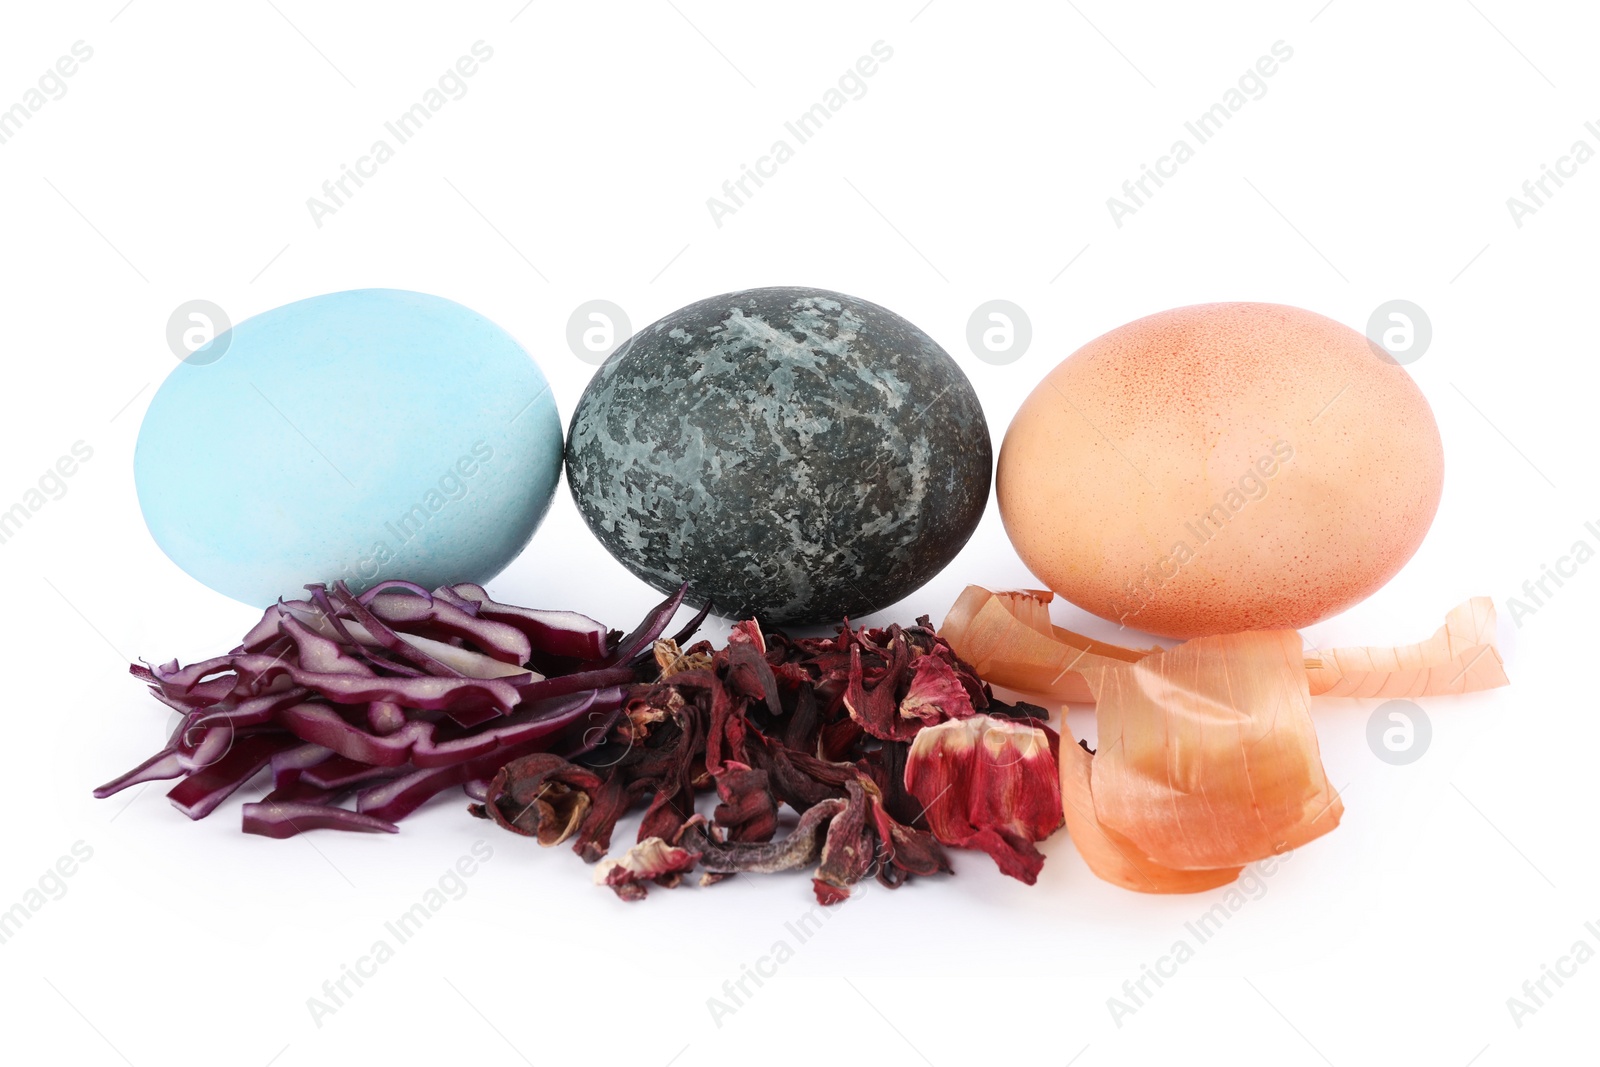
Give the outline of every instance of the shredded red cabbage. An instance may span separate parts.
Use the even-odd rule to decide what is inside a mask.
[[[270,765],[272,788],[260,801],[243,805],[243,830],[281,839],[312,829],[395,833],[395,823],[447,788],[460,786],[478,800],[503,764],[537,752],[554,751],[573,758],[600,743],[622,712],[648,652],[684,599],[684,589],[657,606],[627,637],[575,612],[536,610],[498,603],[480,586],[464,583],[428,591],[413,583],[391,579],[355,596],[343,583],[307,586],[309,598],[272,605],[230,653],[183,666],[133,664],[130,669],[162,703],[184,716],[163,749],[94,792],[101,799],[140,782],[179,778],[168,797],[186,816],[201,819]],[[680,635],[686,638],[705,619],[704,611]],[[355,810],[341,805],[354,792]]]

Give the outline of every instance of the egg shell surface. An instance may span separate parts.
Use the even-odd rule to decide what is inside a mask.
[[[982,516],[990,490],[992,454],[987,423],[975,392],[958,364],[931,337],[901,316],[866,300],[822,288],[774,287],[724,294],[695,302],[642,329],[601,367],[578,402],[568,436],[568,482],[581,515],[609,552],[640,578],[664,591],[689,582],[691,600],[732,618],[756,617],[778,625],[836,624],[892,605],[935,576],[965,544]]]
[[[427,585],[490,579],[522,550],[545,514],[559,478],[563,447],[561,422],[546,379],[528,354],[509,334],[473,310],[438,296],[400,290],[366,289],[315,296],[256,315],[210,343],[227,346],[216,362],[184,361],[170,373],[153,398],[140,429],[134,460],[137,493],[147,526],[158,544],[179,567],[218,592],[256,607],[303,594],[305,583],[343,579],[358,591],[384,579],[401,578]]]
[[[1439,507],[1444,468],[1442,444],[1429,404],[1408,373],[1353,329],[1307,310],[1264,303],[1222,303],[1173,309],[1128,323],[1084,345],[1053,370],[1025,401],[1006,432],[997,469],[997,498],[1006,530],[1024,563],[1046,585],[1077,605],[1130,628],[1178,638],[1270,628],[1301,628],[1345,609],[1375,592],[1412,557]]]

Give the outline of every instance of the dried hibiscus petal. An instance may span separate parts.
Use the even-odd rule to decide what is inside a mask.
[[[847,684],[844,696],[844,705],[853,721],[873,736],[885,740],[909,740],[921,726],[920,720],[901,718],[896,690],[911,661],[910,650],[902,634],[897,630],[890,639],[888,662],[872,685],[867,684],[862,655],[864,640],[851,645]]]
[[[899,821],[890,813],[886,795],[875,782],[863,781],[862,786],[871,805],[870,814],[877,839],[877,862],[876,875],[880,883],[890,888],[896,888],[913,875],[925,876],[952,872],[948,859],[938,840],[931,832],[914,828]]]
[[[771,791],[768,772],[730,761],[714,777],[720,802],[713,812],[713,822],[726,830],[729,840],[741,842],[758,842],[770,840],[777,828],[777,802]]]
[[[660,677],[664,680],[683,671],[705,669],[712,665],[712,655],[703,641],[687,650],[680,649],[676,641],[670,638],[660,638],[653,645],[653,656],[660,671]]]
[[[1033,885],[1044,862],[1034,843],[1052,834],[1063,822],[1059,781],[1047,731],[1037,725],[982,714],[923,729],[912,743],[905,768],[905,787],[923,804],[928,825],[937,839],[948,845],[980,849],[990,854],[1005,873]]]
[[[610,773],[602,782],[600,789],[591,796],[591,807],[587,816],[579,828],[573,850],[587,862],[596,862],[607,853],[616,822],[624,815],[644,789],[644,783],[629,784],[620,773]]]
[[[762,755],[774,795],[796,811],[804,812],[823,800],[838,798],[843,799],[843,781],[848,780],[849,773],[840,775],[837,782],[820,779],[812,769],[800,766],[802,755],[787,747],[773,746],[769,752]],[[813,763],[826,767],[838,767],[848,769],[848,765],[824,763],[812,757]]]
[[[489,786],[485,802],[470,808],[473,814],[489,818],[501,827],[522,835],[535,837],[541,845],[552,846],[565,840],[577,831],[591,809],[594,795],[600,790],[601,780],[592,770],[574,765],[553,753],[535,753],[507,764],[496,773]]]
[[[850,888],[871,872],[877,857],[875,843],[868,820],[869,808],[866,794],[859,780],[846,783],[848,799],[844,808],[830,820],[822,848],[820,864],[813,878],[814,891],[819,904],[830,905],[842,901],[850,896]]]
[[[899,712],[902,718],[915,721],[923,725],[935,725],[948,719],[970,718],[976,712],[966,686],[954,668],[939,656],[930,654],[918,657],[906,696],[900,701]]]
[[[647,892],[646,882],[652,881],[667,888],[675,887],[681,880],[683,874],[694,867],[699,857],[694,851],[669,844],[659,837],[650,837],[632,847],[619,859],[604,860],[596,867],[594,883],[612,888],[620,899],[631,902],[643,899]]]

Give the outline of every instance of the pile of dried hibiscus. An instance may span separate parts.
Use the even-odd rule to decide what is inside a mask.
[[[617,820],[636,805],[646,806],[635,846],[596,867],[596,880],[627,900],[642,898],[649,883],[672,887],[697,866],[706,885],[737,873],[769,873],[816,865],[812,883],[818,900],[828,905],[849,897],[850,887],[870,875],[892,889],[913,876],[950,871],[943,845],[982,849],[1006,872],[1032,885],[1044,861],[1034,844],[1063,824],[1053,731],[1043,721],[1046,711],[1030,704],[1004,705],[922,617],[915,626],[852,630],[846,623],[833,638],[800,639],[740,621],[722,650],[702,641],[682,651],[673,639],[655,642],[659,679],[634,688],[607,743],[569,760],[548,752],[525,756],[503,766],[473,813],[549,846],[575,837],[574,850],[588,861],[603,860]],[[696,813],[696,795],[714,789],[719,801],[709,818]],[[783,805],[799,815],[792,827],[779,821]]]

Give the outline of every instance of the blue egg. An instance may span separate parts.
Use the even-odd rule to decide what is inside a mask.
[[[180,568],[218,592],[256,607],[303,594],[305,583],[343,579],[358,591],[384,579],[403,578],[431,587],[451,581],[487,582],[523,549],[547,511],[562,465],[562,426],[547,381],[526,351],[506,332],[471,309],[439,297],[401,290],[369,289],[322,295],[264,312],[233,327],[172,371],[156,393],[141,426],[135,456],[135,484],[145,520],[157,543]]]

